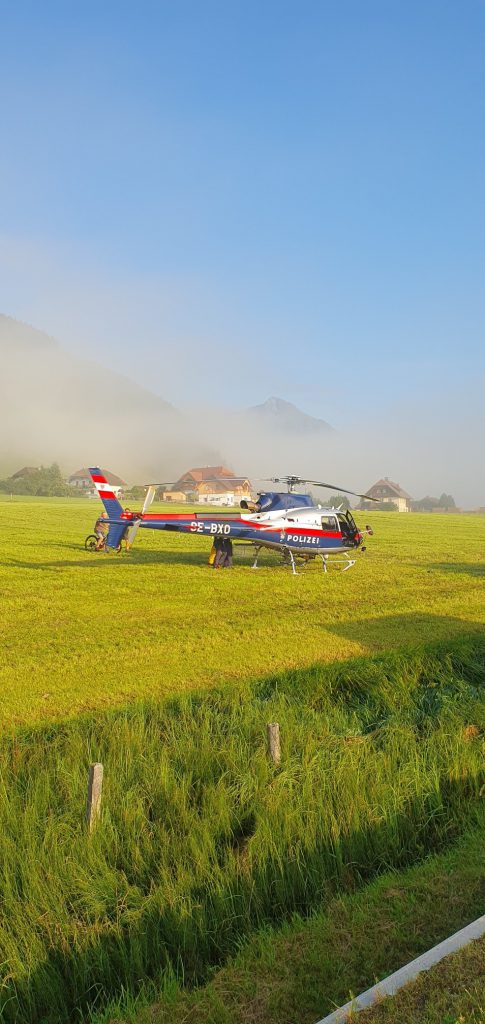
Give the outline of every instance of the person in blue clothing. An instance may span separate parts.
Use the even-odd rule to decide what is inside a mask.
[[[224,538],[221,536],[216,536],[214,539],[215,556],[213,564],[213,568],[217,569],[221,568],[225,557],[224,544]]]
[[[230,537],[224,537],[222,540],[222,549],[223,557],[221,563],[222,568],[228,568],[232,567],[233,561],[233,546]]]

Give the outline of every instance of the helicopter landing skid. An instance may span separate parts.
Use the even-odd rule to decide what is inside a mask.
[[[295,557],[292,550],[289,548],[285,548],[283,551],[283,557],[285,564],[290,564],[292,569],[292,574],[295,575],[299,574],[296,568],[296,564]]]
[[[330,566],[341,571],[346,571],[351,568],[356,564],[356,559],[351,559],[350,557],[346,556],[341,557],[322,554],[318,556],[321,558],[323,571],[326,573]]]
[[[292,574],[296,576],[300,574],[297,569],[297,557],[303,567],[314,557],[319,557],[322,562],[322,569],[326,574],[331,567],[341,571],[346,571],[351,568],[356,564],[356,560],[346,556],[341,557],[324,554],[314,555],[296,554],[288,547],[281,550],[283,564],[287,566],[291,566]],[[252,568],[257,570],[258,566],[258,558],[263,547],[262,545],[255,548],[255,556]]]
[[[281,549],[283,560],[283,564],[289,566],[291,565],[293,575],[297,575],[299,574],[296,568],[296,561],[293,552],[290,548]],[[263,547],[262,545],[255,548],[255,558],[251,569],[258,569],[258,558]]]

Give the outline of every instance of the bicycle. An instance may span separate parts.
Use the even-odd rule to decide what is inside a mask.
[[[104,538],[102,544],[98,544],[99,539],[95,534],[91,534],[86,537],[84,544],[86,552],[87,551],[98,553],[107,551],[107,537]],[[115,550],[119,553],[121,550],[121,541]]]
[[[106,550],[106,538],[104,538],[103,543],[98,546],[99,542],[99,538],[94,534],[91,534],[86,537],[84,544],[85,550],[93,552],[93,551],[97,552]]]

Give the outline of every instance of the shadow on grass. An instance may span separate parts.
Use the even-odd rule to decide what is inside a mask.
[[[465,575],[466,574],[474,577],[485,578],[485,564],[475,563],[435,563],[427,567],[429,572],[430,571],[448,572],[461,575]]]
[[[479,620],[461,619],[457,617],[437,615],[423,612],[408,612],[403,614],[384,616],[378,618],[356,619],[345,622],[330,622],[324,626],[326,630],[348,640],[359,643],[370,653],[388,648],[405,647],[410,645],[431,643],[448,639],[464,633],[485,634],[485,624]]]
[[[16,980],[9,976],[3,981],[1,1019],[4,1024],[28,1020],[30,1024],[64,1024],[84,1018],[92,1007],[100,1008],[123,991],[134,996],[149,979],[160,985],[165,977],[177,976],[187,987],[207,981],[213,968],[221,966],[256,929],[266,924],[277,925],[295,913],[305,915],[325,904],[334,894],[352,891],[390,868],[400,870],[446,847],[459,836],[470,821],[479,796],[480,780],[466,778],[442,781],[432,794],[416,797],[386,821],[337,838],[326,837],[295,859],[288,848],[251,871],[241,870],[217,893],[208,886],[189,888],[183,905],[168,906],[158,892],[141,912],[117,923],[106,921],[104,935],[94,928],[80,950],[72,949],[65,935],[47,949],[41,966]],[[220,849],[219,857],[223,862],[233,845],[229,839],[226,850]]]
[[[82,555],[80,559],[66,558],[48,561],[30,561],[11,558],[0,562],[0,566],[37,570],[52,570],[76,567],[87,569],[113,567],[127,564],[133,567],[150,564],[169,565],[193,565],[209,570],[208,559],[210,547],[205,550],[196,549],[180,550],[151,550],[133,549],[128,552],[89,552],[81,548],[75,548],[63,542],[62,547]],[[254,558],[254,552],[250,551],[239,552],[235,544],[234,566],[249,568]],[[260,560],[263,567],[279,567],[289,571],[274,552],[263,552]]]
[[[82,552],[83,557],[79,559],[62,559],[43,562],[12,559],[0,563],[0,565],[24,569],[39,570],[54,570],[68,568],[96,569],[117,568],[128,565],[132,567],[150,564],[184,564],[208,568],[207,561],[208,554],[198,551],[180,551],[173,552],[165,551],[149,552],[134,551],[126,553],[101,553]]]

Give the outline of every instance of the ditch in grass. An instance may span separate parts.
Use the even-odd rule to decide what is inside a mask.
[[[357,892],[333,898],[326,909],[305,920],[298,917],[276,929],[264,928],[251,938],[232,962],[217,972],[205,986],[187,992],[172,980],[161,993],[148,986],[138,999],[121,999],[90,1019],[89,1024],[312,1024],[444,939],[479,915],[485,901],[485,878],[483,868],[483,837],[485,810],[478,813],[475,826],[445,853],[427,858],[418,865],[399,872],[387,872]],[[484,1017],[470,1015],[482,1006],[485,989],[485,939],[447,960],[402,992],[374,1010],[354,1015],[357,1024],[454,1024],[466,1013],[466,1024],[480,1024]]]
[[[3,967],[1,1021],[52,1024],[73,1021],[124,992],[132,999],[150,979],[159,986],[174,978],[188,986],[202,983],[259,928],[313,912],[339,893],[351,891],[391,866],[399,869],[450,843],[463,831],[479,804],[483,773],[485,638],[473,637],[445,646],[288,673],[241,687],[182,697],[11,734],[0,745],[0,859],[2,874],[2,917],[0,923],[0,961]],[[102,820],[93,835],[87,835],[83,819],[88,763],[101,760],[105,768]],[[267,760],[266,722],[280,721],[283,757],[278,769]]]

